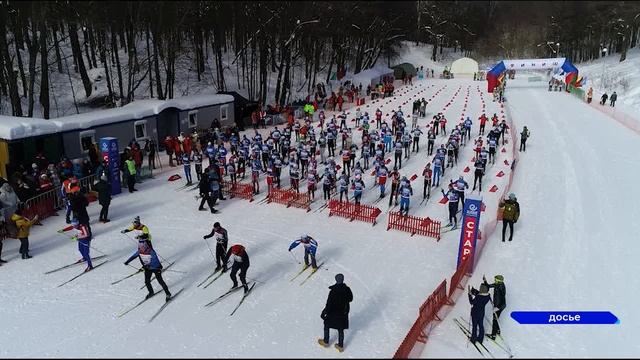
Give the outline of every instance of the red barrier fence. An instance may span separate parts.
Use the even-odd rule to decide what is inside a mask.
[[[294,189],[284,189],[270,188],[269,193],[267,197],[267,202],[270,203],[274,202],[280,204],[289,206],[289,203],[296,193]]]
[[[56,215],[56,208],[60,198],[59,189],[54,188],[36,196],[28,200],[24,203],[23,216],[31,219],[37,214],[40,220],[41,220],[51,216]]]
[[[448,294],[449,301],[453,303],[452,296],[456,289],[464,290],[464,288],[460,285],[464,279],[466,275],[470,275],[471,271],[469,266],[471,257],[467,257],[460,265],[452,276],[450,281],[449,296]]]
[[[308,193],[295,193],[293,197],[290,201],[288,206],[290,206],[306,210],[308,213],[310,210],[310,201]]]
[[[417,234],[434,238],[439,241],[441,237],[441,222],[433,220],[430,217],[422,218],[409,215],[405,216],[400,214],[400,212],[389,212],[387,230],[394,229],[411,233],[411,236]]]
[[[221,185],[222,191],[224,195],[228,195],[231,198],[238,197],[246,200],[253,201],[253,189],[251,184],[241,183],[236,182],[235,184],[231,182],[223,181],[222,180]]]
[[[303,209],[309,212],[310,210],[310,201],[307,193],[298,193],[292,188],[284,190],[271,187],[269,191],[267,198],[268,203],[274,202],[280,204],[285,205],[288,207],[293,207]]]
[[[395,353],[394,358],[408,358],[416,343],[419,342],[424,344],[431,329],[432,328],[426,329],[427,325],[435,320],[438,321],[442,320],[437,315],[441,308],[447,303],[446,278],[426,300],[419,308],[419,316],[407,334]]]
[[[361,204],[356,204],[347,201],[343,202],[333,199],[329,201],[328,208],[330,209],[329,216],[337,215],[338,216],[350,219],[350,221],[357,220],[371,223],[375,226],[377,216],[381,213],[380,209],[371,205]]]

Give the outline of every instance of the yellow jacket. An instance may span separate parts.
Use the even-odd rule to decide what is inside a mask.
[[[18,238],[27,238],[29,235],[30,228],[33,224],[33,222],[20,215],[16,214],[11,215],[11,219],[16,225],[18,229]]]
[[[140,227],[135,227],[133,224],[127,228],[127,232],[132,231],[136,231],[136,235],[146,235],[148,236],[148,240],[151,241],[152,239],[149,230],[147,226],[142,224],[141,225]]]

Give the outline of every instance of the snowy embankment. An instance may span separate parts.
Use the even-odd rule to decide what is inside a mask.
[[[640,352],[638,323],[640,319],[635,303],[640,283],[636,275],[638,246],[637,235],[640,230],[638,200],[633,194],[639,174],[640,161],[636,155],[639,136],[569,94],[548,92],[544,83],[534,87],[523,78],[510,81],[506,92],[508,110],[518,131],[526,124],[531,132],[526,151],[520,154],[512,189],[520,201],[521,215],[516,227],[513,242],[501,243],[501,222],[489,241],[468,284],[478,288],[484,274],[490,281],[496,273],[504,275],[507,292],[507,307],[500,319],[503,335],[517,357],[632,357]],[[470,306],[464,293],[448,315],[431,333],[423,357],[479,357],[477,352],[466,340],[452,319],[460,316],[468,320]],[[621,320],[619,325],[519,325],[508,315],[513,311],[611,311]],[[485,344],[496,357],[507,357],[505,353],[486,339]],[[492,331],[486,317],[484,330]]]

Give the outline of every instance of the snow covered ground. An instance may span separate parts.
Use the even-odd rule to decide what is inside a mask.
[[[500,237],[501,223],[489,239],[469,284],[478,288],[484,274],[491,280],[496,273],[504,275],[507,292],[507,307],[501,317],[502,334],[517,357],[633,357],[640,353],[638,322],[640,318],[635,305],[640,283],[636,275],[638,246],[637,235],[640,228],[636,189],[640,161],[636,155],[639,142],[638,134],[619,124],[612,118],[592,108],[571,95],[547,91],[544,83],[535,86],[522,77],[510,81],[506,93],[509,112],[517,129],[527,125],[531,132],[526,152],[519,154],[520,158],[512,188],[521,204],[521,217],[516,225],[513,242],[502,243]],[[467,342],[451,319],[460,316],[467,320],[470,306],[464,293],[446,318],[432,331],[422,357],[476,357],[480,354]],[[621,320],[619,325],[519,325],[508,316],[513,311],[611,311]],[[487,339],[486,344],[496,357],[507,356]],[[490,329],[485,320],[485,329]]]
[[[108,254],[109,263],[67,285],[56,287],[81,271],[80,266],[44,276],[44,272],[78,259],[76,244],[54,231],[65,226],[63,217],[47,219],[42,227],[34,227],[30,238],[33,260],[19,260],[17,240],[6,240],[2,257],[10,261],[3,266],[0,317],[8,330],[2,338],[0,357],[281,357],[391,357],[416,318],[419,306],[441,281],[455,271],[459,232],[447,232],[440,241],[386,229],[387,201],[376,204],[383,211],[376,226],[313,212],[237,199],[222,201],[217,215],[197,211],[196,191],[176,190],[181,184],[166,181],[170,174],[182,174],[182,168],[165,168],[160,174],[136,187],[141,191],[114,196],[108,224],[96,223],[99,207],[93,203],[88,210],[93,222],[93,255]],[[640,318],[633,310],[639,284],[634,273],[638,246],[633,235],[640,231],[634,193],[639,160],[633,156],[639,136],[570,95],[547,91],[544,82],[537,88],[523,78],[510,81],[506,114],[518,132],[525,124],[532,130],[526,154],[521,152],[512,189],[518,196],[523,211],[512,243],[500,243],[500,226],[487,241],[470,284],[478,286],[482,275],[504,274],[507,287],[507,308],[502,317],[503,333],[517,357],[632,356],[638,352],[636,323]],[[476,134],[483,101],[487,115],[503,113],[485,92],[485,82],[428,79],[399,89],[395,99],[386,99],[364,107],[372,116],[378,106],[386,114],[402,105],[406,114],[414,97],[430,99],[426,117],[418,123],[424,127],[435,112],[445,112],[449,126],[468,114],[474,121],[472,134]],[[173,293],[184,287],[185,291],[151,324],[147,322],[164,299],[156,297],[120,319],[115,316],[144,297],[141,274],[115,285],[109,284],[135,271],[121,263],[135,250],[135,241],[119,233],[137,215],[150,228],[158,254],[177,263],[164,276]],[[195,287],[213,270],[211,255],[202,237],[216,220],[229,230],[230,244],[242,243],[252,260],[247,278],[260,282],[236,314],[228,316],[242,295],[236,294],[210,308],[202,307],[232,286],[227,274],[206,289]],[[341,272],[354,294],[343,355],[315,344],[323,329],[320,315],[335,274]],[[610,310],[620,318],[621,325],[566,326],[518,325],[508,317],[513,310]],[[444,321],[432,331],[423,357],[474,357],[478,355],[452,323],[453,316],[468,316],[468,307],[464,294]],[[300,267],[301,249],[287,253],[288,244],[305,231],[319,241],[318,260],[326,266],[301,287],[302,278],[290,281]],[[482,194],[487,208],[481,222],[490,221],[507,178],[494,175],[510,168],[502,163],[513,156],[507,151],[488,169]],[[438,203],[440,197],[433,188],[431,200],[419,207],[422,179],[414,181],[410,214],[446,220],[446,206]],[[401,175],[419,174],[427,161],[425,138],[421,139],[421,151],[403,162]],[[462,174],[472,181],[472,172],[464,173],[473,155],[470,145],[465,146],[457,167],[446,169],[443,183]],[[377,198],[378,188],[371,188],[373,177],[367,175],[363,203],[371,203]],[[311,205],[313,211],[324,203],[320,198]],[[494,184],[501,189],[495,193],[486,192]],[[265,196],[264,180],[257,201]],[[288,175],[283,176],[283,184],[289,185]],[[447,139],[439,136],[436,146]]]
[[[138,185],[139,192],[115,196],[110,209],[111,223],[96,223],[99,206],[89,206],[94,235],[92,255],[108,254],[109,263],[63,287],[56,287],[82,270],[79,266],[44,276],[45,271],[75,261],[79,256],[75,243],[54,231],[65,226],[63,216],[47,219],[42,227],[34,227],[30,237],[33,260],[18,260],[18,241],[6,240],[2,257],[10,261],[2,266],[3,290],[0,294],[0,315],[7,330],[0,351],[2,357],[56,356],[61,357],[194,357],[199,356],[232,357],[342,357],[334,348],[323,349],[315,341],[322,333],[322,321],[319,316],[335,274],[341,272],[354,294],[344,356],[363,357],[390,357],[416,318],[416,310],[438,283],[454,271],[458,236],[456,232],[446,233],[440,241],[397,231],[386,231],[387,202],[377,204],[383,211],[376,226],[327,216],[327,210],[315,213],[273,204],[259,204],[237,199],[223,201],[216,216],[196,210],[195,191],[174,190],[180,185],[166,180],[173,173],[182,174],[182,168],[166,168],[155,178]],[[135,271],[122,263],[135,249],[135,241],[119,233],[137,215],[150,228],[158,254],[177,263],[165,273],[165,279],[174,293],[184,286],[186,290],[150,325],[147,321],[164,300],[155,297],[121,319],[115,316],[144,297],[142,275],[137,275],[116,285],[109,284]],[[482,84],[463,80],[428,80],[397,90],[396,98],[383,100],[362,109],[372,115],[379,106],[385,114],[401,105],[407,114],[415,97],[430,99],[427,117],[418,123],[424,127],[434,113],[442,111],[447,115],[449,128],[464,113],[476,120],[482,108],[481,98],[475,95]],[[239,293],[208,309],[202,306],[231,287],[231,282],[226,274],[206,290],[195,286],[212,271],[212,258],[202,237],[216,220],[229,230],[230,244],[242,243],[252,260],[248,278],[260,282],[234,317],[228,315],[241,297]],[[302,286],[289,280],[300,269],[301,252],[294,250],[295,259],[287,252],[288,244],[305,231],[319,241],[318,260],[327,266]],[[446,220],[446,206],[438,203],[440,196],[432,192],[432,199],[418,208],[423,180],[419,178],[413,182],[415,193],[409,213]],[[420,174],[427,161],[426,140],[423,136],[420,153],[403,162],[401,175]],[[464,167],[471,164],[472,149],[468,146],[462,149],[460,163],[453,169],[446,169],[445,183],[461,174]],[[368,175],[364,179],[368,186],[362,201],[369,204],[377,198],[378,188],[372,189],[373,177]],[[494,102],[485,104],[488,115],[500,110]],[[316,200],[311,209],[317,209],[324,201]],[[264,196],[265,186],[262,179],[260,200]],[[436,146],[447,139],[443,136],[436,141]],[[288,175],[284,175],[283,184],[288,185]],[[463,104],[468,92],[468,105]]]

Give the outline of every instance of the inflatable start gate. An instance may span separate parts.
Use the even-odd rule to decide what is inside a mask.
[[[565,73],[565,83],[568,85],[573,83],[577,88],[580,85],[576,83],[578,75],[578,70],[567,58],[549,58],[547,59],[534,59],[512,60],[505,60],[501,61],[495,65],[487,73],[486,77],[488,84],[488,92],[493,92],[494,88],[502,83],[506,71],[509,70],[554,69],[560,68]]]

